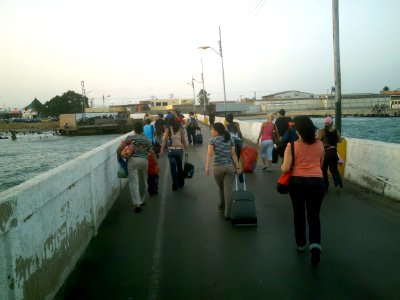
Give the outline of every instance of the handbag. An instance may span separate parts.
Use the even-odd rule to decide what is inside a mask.
[[[128,176],[125,171],[123,167],[121,166],[120,166],[118,171],[117,174],[117,178],[128,178]]]
[[[290,184],[290,180],[294,163],[294,144],[292,141],[291,143],[292,161],[290,170],[287,172],[282,174],[279,178],[277,184],[277,189],[278,193],[283,194],[287,194],[289,191]]]
[[[185,157],[185,160],[183,172],[183,177],[189,179],[193,177],[194,173],[194,165],[190,163],[187,161],[187,157]]]
[[[130,145],[125,146],[121,152],[120,156],[125,159],[126,159],[130,158],[133,154],[134,153],[134,149],[132,144],[128,144]]]

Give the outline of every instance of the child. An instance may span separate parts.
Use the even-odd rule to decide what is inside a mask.
[[[156,154],[152,151],[148,153],[148,179],[147,177],[148,191],[150,196],[157,195],[158,193],[158,182],[159,178],[158,174],[159,172],[159,168]]]

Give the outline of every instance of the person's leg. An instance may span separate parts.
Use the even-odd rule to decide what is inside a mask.
[[[338,162],[337,154],[336,149],[335,151],[331,151],[333,152],[329,154],[328,164],[329,170],[332,175],[333,180],[336,188],[342,188],[342,182],[341,177],[338,170],[337,166]]]
[[[261,141],[261,151],[260,155],[262,159],[263,165],[263,169],[261,170],[266,171],[267,169],[267,153],[268,145],[265,140],[263,141]]]
[[[140,204],[144,204],[145,202],[146,193],[147,187],[146,180],[147,182],[147,174],[148,160],[144,158],[138,158],[138,167],[139,165],[138,172],[138,180],[139,186],[140,200]]]
[[[267,151],[268,167],[268,171],[271,171],[272,165],[272,155],[274,144],[272,140],[267,140]]]
[[[213,172],[214,178],[218,187],[219,193],[219,202],[218,206],[220,210],[224,210],[225,208],[224,187],[223,183],[224,175],[224,171],[223,166],[213,166]]]
[[[321,236],[320,217],[319,219],[321,205],[324,195],[324,185],[323,180],[319,179],[309,179],[311,185],[307,187],[308,198],[307,196],[306,201],[307,218],[309,230],[310,249],[311,255],[311,263],[316,266],[320,260],[320,254],[322,250],[321,245]]]
[[[176,161],[177,167],[178,183],[178,187],[181,188],[184,186],[183,168],[183,150],[177,150]]]
[[[234,182],[235,170],[233,166],[231,165],[225,165],[224,168],[223,184],[224,194],[225,211],[224,212],[225,218],[230,218],[231,206],[231,200],[232,190]]]
[[[132,158],[128,160],[128,170],[129,172],[128,179],[130,194],[133,203],[136,208],[140,207],[141,202],[140,200],[139,185],[138,172],[138,168],[136,160],[136,158]]]
[[[238,161],[240,161],[240,155],[243,143],[243,140],[235,140],[235,150],[237,157]]]
[[[306,244],[306,227],[305,204],[305,199],[304,190],[301,184],[301,178],[292,178],[290,186],[290,191],[289,191],[293,209],[294,222],[295,236],[297,247],[304,247]]]
[[[179,187],[178,181],[178,177],[176,159],[176,155],[174,154],[174,150],[172,150],[168,152],[168,157],[170,165],[172,180],[173,181],[172,188],[174,191],[178,190],[178,185]]]
[[[158,195],[158,189],[159,175],[154,175],[154,191],[155,195]]]
[[[192,144],[192,131],[191,129],[187,127],[187,133],[188,143],[191,144]],[[194,144],[194,140],[193,138],[193,142]]]

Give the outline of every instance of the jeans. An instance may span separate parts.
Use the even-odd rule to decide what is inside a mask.
[[[196,134],[196,130],[195,128],[187,127],[186,129],[187,133],[188,141],[189,144],[193,143],[194,146],[196,143],[196,137],[195,139]]]
[[[234,140],[235,146],[235,151],[237,156],[238,162],[240,159],[240,155],[243,144],[243,140],[234,139],[236,140]]]
[[[129,173],[128,178],[130,194],[132,199],[133,204],[137,206],[145,203],[146,187],[147,187],[146,183],[148,162],[147,158],[135,157],[131,157],[128,161],[128,169]]]
[[[332,148],[330,149],[325,149],[325,153],[323,165],[322,169],[324,181],[325,189],[325,191],[327,191],[329,186],[328,173],[328,167],[332,177],[336,188],[338,186],[343,187],[342,180],[337,168],[338,160],[337,152],[336,148]]]
[[[227,164],[229,165],[213,166],[214,177],[219,189],[219,195],[220,199],[218,204],[224,207],[224,213],[225,217],[230,217],[231,202],[231,198],[232,190],[234,183],[235,169],[232,164]]]
[[[321,242],[321,234],[319,214],[324,194],[324,185],[323,178],[315,177],[303,177],[291,176],[289,192],[291,199],[293,208],[294,218],[295,237],[297,246],[305,246],[307,242],[306,237],[306,214],[307,218],[309,231],[309,239],[310,245],[315,244],[319,246]]]
[[[183,154],[183,150],[181,149],[168,149],[168,157],[170,164],[171,174],[173,183],[172,187],[176,190],[179,187],[183,187],[184,185],[183,170],[182,166]]]

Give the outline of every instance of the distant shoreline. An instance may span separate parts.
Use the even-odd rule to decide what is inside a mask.
[[[53,122],[44,122],[30,123],[16,122],[4,123],[0,124],[0,132],[4,133],[12,131],[19,132],[28,132],[49,131],[53,131],[59,128],[59,123],[60,122],[57,121]]]

